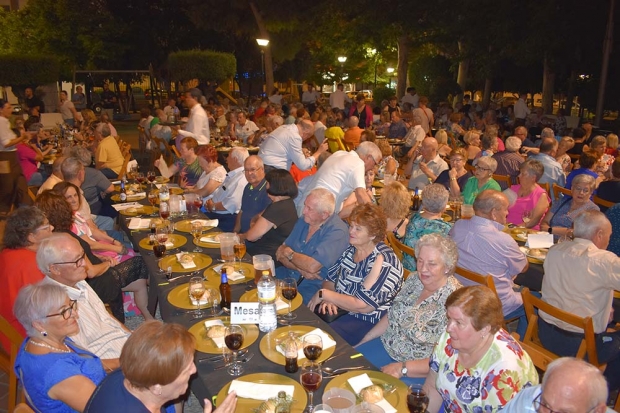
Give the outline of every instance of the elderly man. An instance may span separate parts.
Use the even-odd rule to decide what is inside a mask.
[[[116,179],[120,172],[124,162],[124,157],[117,142],[111,134],[110,127],[106,124],[102,124],[96,128],[94,134],[98,144],[95,154],[96,166],[108,179]]]
[[[399,147],[394,150],[394,155],[398,157],[402,157],[406,155],[412,157],[415,152],[426,136],[426,133],[421,126],[421,118],[417,115],[413,115],[411,122],[411,126],[408,131],[404,138],[404,145]]]
[[[365,180],[364,176],[366,171],[373,169],[382,159],[381,152],[377,145],[371,142],[362,142],[355,152],[338,151],[330,156],[322,165],[315,175],[310,176],[300,182],[298,196],[295,200],[298,213],[301,216],[305,199],[314,188],[325,188],[331,191],[335,197],[335,212],[340,212],[343,203],[353,191],[359,204],[371,202],[366,190]]]
[[[335,213],[335,199],[333,194],[325,188],[316,188],[309,193],[304,202],[302,215],[296,223],[291,233],[282,246],[279,247],[276,253],[276,258],[282,265],[275,270],[277,278],[293,277],[298,280],[298,290],[306,304],[321,287],[327,276],[327,271],[341,255],[349,244],[348,230],[346,225]]]
[[[38,189],[37,195],[41,193],[46,190],[52,189],[56,184],[63,181],[63,178],[61,170],[61,166],[63,162],[66,158],[59,155],[54,161],[52,165],[52,173],[42,185]]]
[[[611,224],[604,214],[598,211],[584,211],[574,218],[573,241],[560,243],[551,248],[544,263],[544,274],[541,291],[544,301],[563,310],[581,317],[592,317],[594,326],[599,362],[607,363],[605,374],[611,390],[620,388],[620,332],[606,333],[612,310],[613,290],[620,290],[620,258],[615,254],[606,250],[609,242],[612,230]],[[549,350],[561,356],[570,356],[575,355],[584,336],[582,330],[561,321],[541,311],[539,325],[539,334],[542,344]]]
[[[525,388],[518,392],[513,399],[504,406],[502,413],[570,412],[611,413],[614,412],[606,406],[608,395],[607,385],[603,376],[596,367],[584,361],[570,357],[563,357],[550,363],[542,379],[542,384]]]
[[[248,182],[244,189],[241,204],[241,208],[237,216],[234,232],[239,233],[244,233],[248,231],[251,225],[252,220],[266,208],[272,202],[267,194],[267,184],[265,177],[264,165],[260,157],[253,155],[245,159],[244,168],[245,177]]]
[[[106,176],[100,171],[89,166],[92,164],[92,154],[88,149],[78,146],[73,146],[69,152],[69,156],[77,158],[84,167],[84,180],[80,187],[89,206],[92,214],[99,215],[102,211],[103,205],[102,198],[114,191],[114,186]],[[110,208],[107,215],[114,218],[117,214],[110,215],[114,209]]]
[[[522,337],[525,332],[526,325],[521,294],[514,290],[514,284],[513,279],[520,273],[524,272],[530,267],[525,255],[511,236],[503,231],[508,213],[509,200],[502,192],[489,189],[481,192],[476,198],[473,204],[475,215],[471,219],[457,221],[449,234],[457,244],[459,252],[458,266],[480,274],[493,276],[497,292],[502,304],[505,319],[521,317],[517,331]],[[457,279],[465,286],[473,285],[473,282],[456,275]]]
[[[524,148],[535,148],[538,146],[528,138],[528,133],[527,129],[523,126],[520,126],[515,129],[515,136],[521,140],[522,144],[521,146]]]
[[[253,143],[255,135],[259,130],[258,126],[252,121],[247,119],[247,113],[243,111],[240,111],[237,116],[237,121],[235,125],[235,134],[239,140],[242,140],[244,144]]]
[[[520,165],[524,162],[524,158],[518,153],[521,146],[521,140],[514,136],[506,138],[505,147],[505,151],[495,153],[492,157],[497,161],[497,167],[495,171],[495,174],[510,176],[512,184],[517,184],[517,177],[519,174]],[[507,189],[507,184],[500,182],[500,186],[503,190]]]
[[[411,174],[408,186],[411,190],[417,188],[422,189],[427,185],[433,183],[435,180],[443,171],[448,169],[448,165],[438,154],[438,144],[436,139],[432,137],[427,137],[422,142],[420,146],[420,155],[416,157],[412,156],[409,160],[405,168],[405,174]]]
[[[130,333],[121,323],[110,315],[106,309],[102,300],[86,281],[88,261],[78,241],[67,234],[56,233],[41,241],[36,257],[38,267],[42,273],[48,277],[42,281],[59,285],[64,288],[70,299],[78,301],[79,315],[78,319],[79,333],[71,338],[75,342],[103,359],[105,366],[112,368],[116,365],[123,346]],[[90,279],[95,282],[106,281],[99,280],[103,276]]]
[[[403,122],[401,114],[398,110],[394,110],[391,114],[391,123],[388,132],[388,138],[395,139],[401,139],[405,137],[407,133],[407,128],[404,121]]]
[[[348,120],[349,127],[344,134],[344,141],[349,148],[356,148],[360,143],[361,137],[361,133],[365,130],[358,126],[359,124],[359,118],[356,116],[351,116]]]
[[[190,110],[189,118],[187,124],[184,125],[184,128],[177,131],[182,137],[193,137],[198,143],[198,145],[207,145],[210,141],[210,133],[208,117],[200,102],[203,93],[197,88],[191,88],[185,95],[185,104]]]
[[[248,182],[243,171],[245,161],[249,156],[247,149],[239,147],[234,147],[231,151],[227,159],[227,164],[229,171],[225,179],[219,187],[207,198],[204,204],[204,213],[211,219],[218,219],[220,224],[217,226],[225,232],[232,232],[234,228],[239,210],[240,210],[244,189]]]
[[[292,162],[301,170],[308,170],[314,166],[319,155],[327,150],[327,143],[321,144],[315,153],[306,158],[302,150],[303,141],[305,141],[312,137],[314,132],[314,124],[309,120],[303,120],[295,125],[284,125],[279,127],[269,134],[261,146],[258,154],[266,167],[266,173],[271,169],[283,169],[290,170]]]

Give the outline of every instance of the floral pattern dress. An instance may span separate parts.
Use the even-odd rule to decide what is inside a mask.
[[[500,411],[505,404],[512,399],[517,392],[524,388],[538,384],[539,378],[534,365],[529,356],[511,336],[505,330],[501,329],[496,332],[490,348],[478,363],[473,368],[464,368],[459,365],[458,351],[451,346],[451,340],[449,335],[446,331],[440,338],[430,358],[430,369],[437,374],[435,387],[443,399],[446,410],[455,413],[490,413]]]
[[[432,233],[439,233],[447,236],[451,228],[451,225],[441,219],[434,219],[430,220],[421,216],[419,212],[416,212],[410,220],[407,226],[403,243],[415,249],[415,247],[419,239],[424,235]],[[407,254],[403,254],[403,266],[410,271],[417,271],[417,264],[415,258],[410,256]]]

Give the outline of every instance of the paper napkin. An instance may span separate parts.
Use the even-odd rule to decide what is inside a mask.
[[[549,248],[554,245],[554,238],[552,234],[544,233],[537,233],[533,234],[529,234],[526,244],[529,248],[534,248],[538,249],[545,248]]]
[[[277,398],[280,391],[284,391],[288,396],[293,397],[294,391],[294,385],[280,385],[244,382],[240,380],[233,380],[230,385],[228,392],[236,391],[238,397],[259,400],[267,400],[271,398]]]

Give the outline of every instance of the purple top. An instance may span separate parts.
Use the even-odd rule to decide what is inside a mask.
[[[541,196],[546,196],[550,203],[549,197],[544,189],[538,185],[536,185],[531,193],[524,197],[517,197],[515,204],[511,206],[508,210],[507,222],[518,225],[522,223],[522,215],[524,211],[533,211],[537,204]],[[521,185],[512,185],[510,189],[517,195]],[[540,222],[542,219],[542,215],[539,222],[531,228],[536,230],[540,230]]]
[[[22,170],[27,182],[28,182],[34,173],[37,172],[36,151],[26,144],[22,143],[16,146],[17,152]]]

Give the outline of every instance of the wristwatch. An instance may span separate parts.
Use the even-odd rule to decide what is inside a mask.
[[[293,251],[291,251],[291,252],[287,257],[288,260],[291,261],[292,261],[293,257],[295,252]]]
[[[403,362],[402,365],[401,371],[402,377],[406,377],[408,372],[408,370],[406,366],[406,362]]]
[[[552,230],[553,232],[551,225],[548,229],[548,233],[551,234],[553,234]]]
[[[323,291],[324,290],[320,289],[318,291],[318,297],[322,302],[323,298]]]

